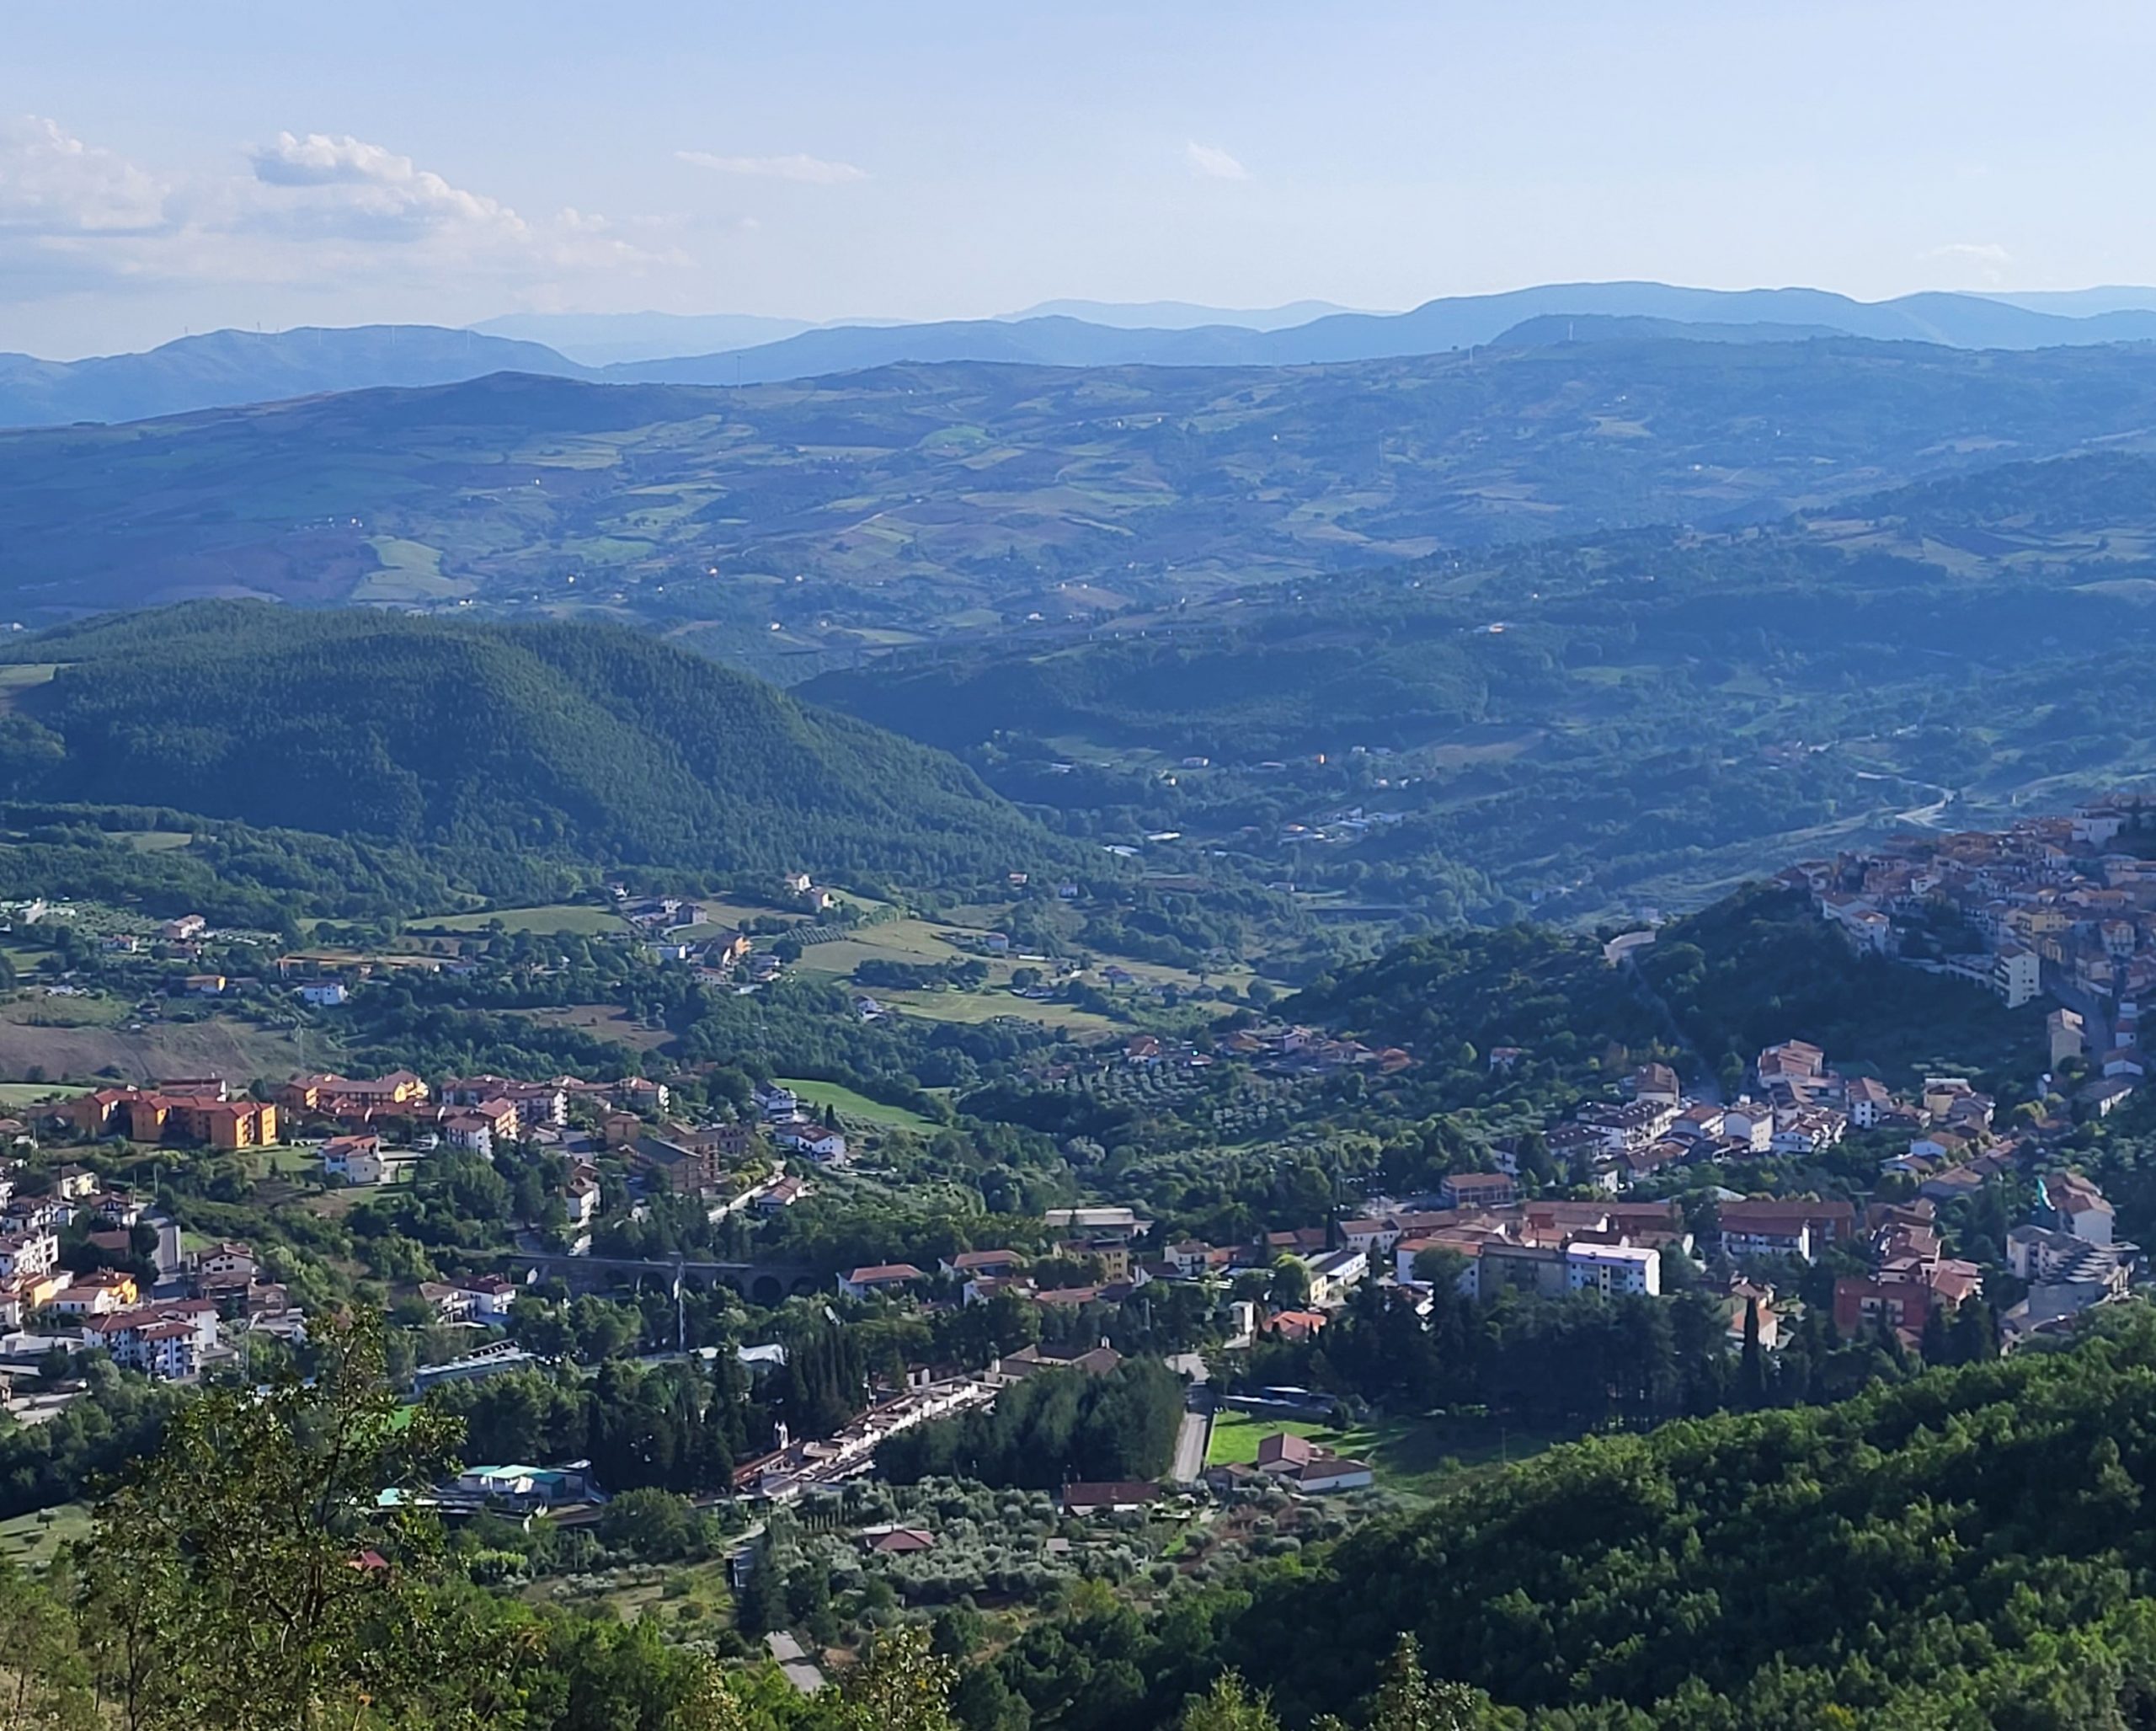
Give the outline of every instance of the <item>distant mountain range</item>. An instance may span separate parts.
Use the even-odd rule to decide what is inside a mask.
[[[738,314],[684,315],[647,312],[605,314],[511,314],[481,322],[470,328],[481,333],[545,345],[572,361],[590,367],[712,354],[775,343],[809,330],[897,328],[913,322],[900,319],[859,317],[821,321]],[[1268,308],[1230,309],[1172,301],[1129,303],[1072,299],[1051,301],[995,317],[995,323],[1017,323],[1047,318],[1075,319],[1107,329],[1179,330],[1214,324],[1270,332],[1352,310],[1323,301],[1303,301]]]
[[[125,421],[366,387],[422,386],[456,382],[501,371],[580,377],[585,372],[543,345],[467,331],[427,326],[368,326],[335,329],[303,328],[270,334],[226,330],[184,338],[147,352],[58,362],[0,353],[0,425],[23,426]]]
[[[648,313],[617,314],[512,314],[483,321],[470,328],[480,334],[545,345],[577,366],[590,367],[739,349],[779,341],[817,327],[814,321],[739,314],[682,315]]]
[[[1331,312],[1294,323],[1269,325],[1308,307],[1235,314],[1168,302],[1148,308],[1064,303],[1094,316],[1041,309],[1008,318],[889,325],[863,323],[810,328],[748,318],[503,318],[478,331],[391,326],[256,334],[227,331],[185,339],[146,353],[64,363],[0,355],[0,426],[126,420],[355,388],[446,383],[506,371],[617,383],[750,385],[857,371],[901,363],[995,362],[1043,366],[1281,366],[1402,358],[1490,345],[1635,339],[1649,335],[1751,342],[1844,335],[1967,349],[2025,350],[2156,339],[2156,291],[2118,288],[2015,300],[1934,292],[1872,303],[1805,287],[1723,292],[1639,281],[1544,286],[1499,294],[1439,299],[1401,314]],[[592,365],[530,338],[543,331],[586,356],[645,351],[643,357]],[[721,344],[721,347],[652,356],[654,345]]]
[[[1127,303],[1059,298],[1003,317],[1008,322],[1047,317],[1066,317],[1116,329],[1185,329],[1200,326],[1223,325],[1264,331],[1288,329],[1322,318],[1358,310],[1321,301],[1305,300],[1268,308],[1230,309],[1173,301]]]

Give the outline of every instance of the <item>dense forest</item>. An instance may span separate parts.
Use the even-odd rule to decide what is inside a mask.
[[[1778,884],[1754,884],[1666,926],[1624,966],[1608,962],[1600,943],[1544,927],[1522,926],[1409,939],[1370,960],[1330,971],[1282,1004],[1282,1013],[1414,1050],[1419,1062],[1412,1080],[1428,1084],[1449,1074],[1465,1092],[1451,1103],[1544,1080],[1577,1082],[1655,1054],[1735,1085],[1745,1065],[1767,1044],[1798,1037],[1822,1045],[1838,1066],[1873,1068],[1900,1087],[1926,1066],[1945,1065],[1992,1080],[2031,1072],[2041,1057],[2041,1008],[2009,1012],[1983,988],[1873,957],[1860,957],[1815,913],[1804,894]],[[1518,1054],[1494,1067],[1488,1055],[1500,1046]]]
[[[1573,1078],[1601,1064],[1609,1048],[1649,1045],[1657,1033],[1653,1017],[1594,941],[1542,927],[1520,926],[1414,938],[1373,959],[1324,975],[1281,1004],[1281,1013],[1293,1020],[1324,1023],[1385,1044],[1409,1046],[1428,1063],[1492,1071],[1517,1066],[1551,1066]],[[1504,1048],[1517,1055],[1492,1060]]]
[[[1051,1488],[1070,1480],[1129,1481],[1155,1477],[1169,1468],[1183,1403],[1182,1381],[1158,1361],[1131,1360],[1098,1378],[1078,1370],[1043,1370],[1001,1392],[990,1409],[916,1427],[892,1436],[878,1449],[878,1469],[897,1483],[913,1483],[929,1477],[963,1477],[1000,1487]]]
[[[443,848],[464,859],[498,852],[609,866],[665,866],[715,874],[809,869],[854,880],[965,883],[1070,857],[1075,850],[1029,824],[955,761],[857,722],[808,708],[751,678],[631,631],[595,626],[488,626],[363,612],[298,613],[255,603],[212,602],[72,626],[14,648],[20,660],[61,664],[47,682],[24,687],[0,740],[0,787],[17,799],[168,807],[267,826]]]
[[[1907,1087],[1928,1066],[1974,1070],[1993,1080],[2014,1071],[2032,1073],[2041,1056],[2042,1006],[2010,1011],[1983,988],[1876,957],[1860,958],[1816,913],[1805,893],[1779,885],[1753,884],[1669,926],[1636,958],[1639,973],[1707,1061],[1727,1074],[1772,1042],[1796,1037],[1820,1044],[1838,1066],[1870,1065],[1896,1087]]]
[[[1532,1724],[1555,1731],[1814,1731],[1814,1728],[2115,1727],[2140,1723],[2156,1687],[2156,1623],[2147,1610],[2156,1563],[2141,1510],[2156,1467],[2156,1322],[2136,1312],[2070,1352],[2028,1354],[1873,1386],[1835,1406],[1704,1418],[1586,1440],[1446,1496],[1424,1514],[1370,1523],[1319,1557],[1302,1556],[1183,1600],[1163,1619],[1102,1605],[1034,1627],[961,1686],[958,1704],[971,1731],[1050,1725],[1086,1731],[1172,1723],[1181,1702],[1231,1668],[1292,1726],[1358,1702],[1402,1632],[1415,1637],[1432,1672],[1486,1692],[1494,1708],[1464,1702],[1459,1724]]]

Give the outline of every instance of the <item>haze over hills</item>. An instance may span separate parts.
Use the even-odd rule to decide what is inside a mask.
[[[582,371],[552,350],[534,343],[432,326],[379,325],[336,329],[307,328],[268,334],[227,329],[183,338],[147,352],[56,363],[19,355],[0,355],[0,425],[30,426],[82,421],[121,422],[219,407],[378,387],[414,387],[454,382],[504,371],[572,376]]]
[[[580,366],[594,366],[730,350],[777,341],[815,327],[813,321],[743,314],[685,315],[649,313],[606,314],[510,314],[479,322],[470,328],[480,333],[542,345]]]
[[[627,313],[515,313],[480,321],[470,328],[481,332],[542,344],[580,365],[595,366],[704,355],[773,343],[814,329],[901,327],[915,321],[866,316],[824,320],[727,313],[680,314],[644,312]],[[1262,309],[1227,309],[1172,301],[1128,303],[1075,299],[1050,301],[998,317],[998,322],[1012,323],[1044,318],[1075,318],[1097,326],[1118,329],[1180,329],[1214,324],[1263,330],[1283,329],[1351,309],[1314,299]]]
[[[2022,350],[2156,339],[2156,291],[2117,288],[2022,304],[1972,294],[1920,294],[1871,304],[1809,288],[1726,291],[1624,282],[1544,286],[1501,294],[1438,299],[1405,313],[1348,313],[1313,302],[1262,312],[1230,312],[1171,302],[1130,306],[1058,302],[1004,318],[910,323],[862,320],[809,328],[798,321],[728,315],[509,315],[464,332],[418,326],[209,334],[147,352],[68,363],[0,355],[0,426],[125,420],[339,390],[452,382],[504,369],[616,382],[735,384],[783,382],[896,365],[976,361],[1063,366],[1290,366],[1433,355],[1497,342],[1525,325],[1542,341],[1566,320],[1578,339],[1610,334],[1582,321],[1646,320],[1624,333],[1721,340],[1796,340],[1833,334],[1975,349]]]
[[[1780,518],[1914,480],[2141,437],[2156,421],[2156,351],[2136,347],[1983,353],[1836,338],[1797,343],[1614,340],[1298,368],[1059,369],[954,363],[730,391],[505,375],[421,390],[366,392],[123,426],[30,430],[0,435],[0,597],[24,621],[205,595],[253,594],[301,601],[617,610],[763,667],[899,633],[920,636],[1094,617],[1259,583],[1302,580],[1454,549],[1677,521],[1706,527]]]
[[[1902,826],[1973,826],[2150,777],[2156,616],[2145,551],[2156,531],[2156,457],[2112,452],[1966,472],[1840,506],[1829,515],[1723,536],[1653,529],[1440,557],[1315,585],[1245,590],[1108,622],[1035,626],[988,640],[878,649],[805,682],[798,693],[961,754],[1008,796],[1235,852],[1267,876],[1452,918],[1499,918],[1507,905],[1560,920],[1685,905],[1833,842],[1853,846]]]
[[[1049,317],[1075,318],[1097,325],[1121,329],[1178,329],[1222,324],[1263,332],[1291,328],[1322,318],[1359,310],[1320,300],[1302,300],[1268,308],[1233,309],[1177,301],[1114,302],[1083,299],[1054,299],[1002,317],[1010,322]]]

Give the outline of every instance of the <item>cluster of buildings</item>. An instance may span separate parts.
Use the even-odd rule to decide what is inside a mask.
[[[265,1147],[279,1141],[280,1126],[278,1104],[235,1096],[221,1077],[164,1080],[153,1088],[102,1088],[74,1097],[56,1107],[53,1114],[86,1141],[115,1135],[149,1146],[177,1141],[219,1151]]]
[[[145,1205],[121,1193],[80,1190],[64,1172],[35,1225],[0,1239],[0,1361],[33,1365],[51,1351],[104,1350],[117,1365],[160,1380],[191,1382],[212,1368],[239,1362],[239,1337],[255,1332],[299,1344],[306,1338],[306,1321],[280,1283],[267,1280],[250,1247],[238,1242],[214,1243],[188,1257],[179,1251],[178,1231],[160,1221],[155,1290],[147,1290],[131,1268],[108,1266],[73,1273],[61,1266],[59,1229],[84,1214],[90,1217],[89,1246],[118,1262],[133,1262],[133,1230],[147,1219]]]
[[[1218,1049],[1222,1054],[1246,1060],[1258,1068],[1285,1075],[1329,1075],[1351,1069],[1367,1069],[1385,1076],[1408,1068],[1414,1061],[1406,1050],[1396,1047],[1374,1048],[1358,1040],[1341,1039],[1304,1026],[1286,1027],[1238,1030],[1222,1038]]]
[[[1545,1142],[1555,1162],[1608,1194],[1618,1194],[1675,1168],[1700,1162],[1817,1155],[1839,1144],[1851,1130],[1900,1132],[1909,1137],[1908,1152],[1886,1160],[1883,1167],[1931,1182],[1952,1171],[1961,1173],[1946,1183],[1974,1186],[1987,1173],[1977,1162],[1995,1142],[1996,1101],[1960,1077],[1928,1077],[1914,1090],[1897,1093],[1871,1076],[1844,1074],[1830,1067],[1821,1047],[1794,1039],[1764,1049],[1753,1064],[1751,1088],[1733,1101],[1701,1100],[1687,1094],[1669,1066],[1650,1062],[1625,1079],[1621,1101],[1590,1101],[1546,1130]],[[1518,1170],[1518,1147],[1498,1148],[1496,1158],[1508,1173]]]
[[[2086,1310],[2126,1296],[2138,1255],[2138,1246],[2116,1237],[2113,1209],[2099,1188],[2080,1174],[2053,1171],[2039,1178],[2031,1220],[2008,1231],[2005,1247],[2009,1268],[2029,1286],[2026,1296],[2001,1317],[2002,1333],[2009,1343],[2029,1335],[2059,1333]]]
[[[2156,827],[2156,797],[2123,796],[2080,806],[2071,815],[2023,819],[2004,831],[1903,836],[1873,851],[1799,863],[1781,875],[1812,895],[1822,914],[1860,951],[1892,956],[1903,950],[1903,923],[1949,911],[1976,936],[1982,947],[1932,964],[1991,987],[2011,1008],[2041,996],[2049,980],[2095,998],[2122,1002],[2156,992],[2156,859],[2121,844],[2123,835],[2138,838]]]
[[[841,1131],[816,1118],[793,1089],[779,1083],[756,1089],[753,1103],[763,1117],[765,1130],[778,1146],[805,1155],[823,1164],[835,1167],[846,1162],[850,1145]]]

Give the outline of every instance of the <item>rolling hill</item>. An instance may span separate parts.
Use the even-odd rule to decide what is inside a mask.
[[[56,363],[19,355],[0,355],[0,427],[128,421],[314,394],[383,387],[414,387],[454,382],[504,371],[578,377],[585,371],[541,344],[438,327],[387,325],[345,328],[306,328],[268,334],[228,329],[184,338],[150,351]]]
[[[2156,339],[2156,312],[2127,307],[2084,313],[2041,311],[1973,295],[1926,292],[1873,303],[1811,288],[1717,291],[1649,282],[1550,284],[1495,294],[1439,298],[1402,313],[1332,313],[1283,328],[1253,328],[1246,323],[1104,323],[1056,312],[1037,317],[818,329],[727,353],[625,364],[607,369],[606,377],[637,382],[765,382],[905,363],[983,360],[1055,366],[1301,366],[1427,355],[1485,345],[1528,320],[1594,318],[1650,320],[1681,336],[1690,325],[1769,327],[1788,340],[1817,333],[1885,341],[1913,341],[1966,349],[2026,350]]]
[[[492,626],[352,612],[296,613],[256,603],[213,602],[97,622],[14,646],[32,665],[0,731],[0,787],[13,799],[156,807],[336,836],[728,874],[808,868],[851,880],[969,882],[1073,853],[993,795],[955,761],[853,720],[807,708],[757,681],[638,633],[605,626]]]
[[[1831,513],[1721,535],[1648,529],[1438,557],[1310,585],[1251,585],[1099,622],[1038,623],[997,638],[883,648],[801,683],[798,694],[966,756],[1001,792],[1126,834],[1176,831],[1185,847],[1231,849],[1267,875],[1357,905],[1503,918],[1502,897],[1558,920],[1692,905],[1751,874],[1908,825],[1980,825],[2150,778],[2156,736],[2147,721],[2156,660],[2156,457],[2117,451],[1962,473],[1837,506]]]
[[[862,321],[811,327],[798,320],[727,315],[514,315],[459,331],[422,325],[211,333],[144,352],[64,363],[0,355],[0,427],[125,421],[329,392],[452,382],[507,370],[615,382],[731,385],[776,382],[897,366],[967,361],[1065,367],[1189,366],[1278,367],[1432,355],[1497,342],[1611,336],[1785,341],[1831,336],[2013,350],[2156,339],[2156,295],[2148,291],[2014,301],[1966,294],[1924,293],[1875,303],[1803,287],[1724,292],[1642,281],[1545,285],[1497,294],[1440,298],[1401,313],[1354,313],[1315,302],[1242,313],[1166,302],[1129,305],[1059,300],[1002,318],[931,322]]]
[[[27,622],[204,596],[622,611],[761,666],[921,635],[1087,619],[1261,583],[1286,584],[1454,549],[1671,522],[1727,526],[1833,505],[1905,482],[2140,439],[2156,421],[2156,350],[2132,346],[1984,353],[1841,339],[1794,343],[1619,339],[1300,368],[1041,368],[958,363],[728,390],[508,376],[417,390],[366,392],[128,425],[0,434],[0,606]]]
[[[1812,1728],[2112,1727],[2139,1723],[2156,1680],[2156,1624],[2147,1611],[2156,1560],[2140,1510],[2156,1470],[2156,1346],[2144,1307],[2127,1306],[2072,1351],[2036,1352],[1865,1390],[1835,1405],[1697,1419],[1561,1448],[1401,1520],[1373,1521],[1314,1559],[1309,1553],[1240,1581],[1217,1617],[1137,1634],[1135,1659],[1166,1710],[1214,1668],[1236,1665],[1293,1725],[1356,1696],[1402,1631],[1415,1633],[1431,1672],[1480,1686],[1515,1717],[1464,1721],[1603,1731],[1652,1725],[1670,1731],[1812,1731]],[[1580,1374],[1621,1381],[1624,1367],[1596,1362]]]

